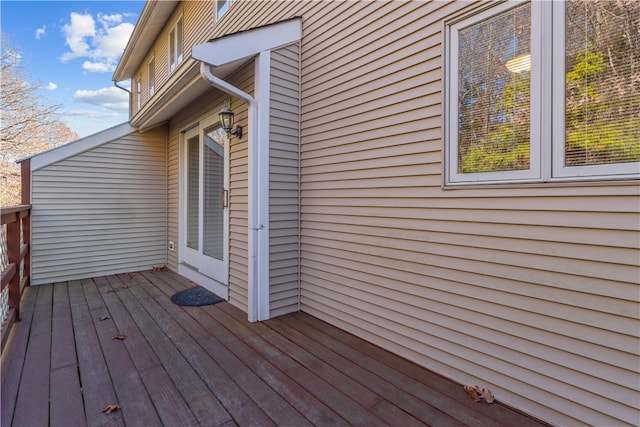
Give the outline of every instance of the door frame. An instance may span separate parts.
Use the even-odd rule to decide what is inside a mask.
[[[217,280],[201,272],[198,265],[191,265],[193,259],[189,259],[190,263],[186,262],[189,257],[185,254],[186,250],[187,222],[187,184],[186,173],[188,160],[186,142],[188,136],[193,136],[193,131],[197,129],[200,146],[200,156],[201,161],[199,166],[200,196],[201,201],[199,205],[200,227],[200,248],[202,248],[202,209],[203,159],[204,130],[217,124],[217,110],[214,109],[195,120],[192,124],[182,129],[179,134],[178,184],[178,199],[179,203],[178,216],[178,273],[213,292],[223,298],[228,300],[229,288],[229,220],[230,205],[228,201],[224,214],[223,260],[221,268],[223,272],[223,280]],[[224,146],[224,182],[223,186],[229,200],[228,194],[230,178],[230,160],[229,156],[230,148],[229,139],[225,137]]]

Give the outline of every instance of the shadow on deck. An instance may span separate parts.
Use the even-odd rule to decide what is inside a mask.
[[[188,280],[171,271],[127,274],[27,288],[23,298],[22,321],[14,326],[2,357],[1,426],[38,426],[127,425],[131,426],[308,425],[437,425],[441,426],[466,425],[541,425],[535,421],[500,404],[474,403],[461,387],[410,362],[303,313],[297,313],[260,323],[247,323],[246,315],[228,303],[202,307],[179,307],[170,302],[170,295],[191,285]],[[114,403],[121,408],[107,415],[102,410]],[[119,332],[126,335],[125,340],[113,339]]]

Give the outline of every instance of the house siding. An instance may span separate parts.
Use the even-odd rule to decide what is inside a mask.
[[[196,44],[204,42],[210,38],[213,27],[213,6],[211,2],[201,1],[189,1],[178,4],[171,16],[153,44],[134,76],[140,77],[142,85],[141,98],[141,108],[150,100],[148,91],[149,85],[149,76],[148,63],[150,59],[154,57],[155,73],[155,93],[159,92],[161,87],[167,84],[180,67],[186,63],[191,54],[191,47]],[[183,21],[183,60],[173,72],[169,72],[169,32],[181,16]],[[134,115],[138,111],[134,104]]]
[[[167,208],[166,201],[166,129],[162,128],[143,134],[135,133],[128,135],[36,170],[32,174],[32,281],[34,285],[149,269],[166,263]]]
[[[379,2],[332,3],[322,14],[304,14],[302,59],[301,214],[301,309],[339,326],[458,381],[490,388],[498,399],[557,424],[621,425],[638,423],[638,370],[638,186],[619,183],[553,185],[451,190],[442,189],[443,106],[442,101],[443,19],[467,3]]]
[[[466,2],[236,2],[211,30],[210,38],[297,16],[303,17],[303,37],[300,48],[300,276],[299,308],[459,382],[489,388],[499,400],[558,425],[637,425],[640,397],[639,284],[638,199],[640,189],[636,182],[598,182],[443,189],[443,91],[444,19],[474,5]],[[279,140],[281,124],[290,129],[292,105],[273,90],[271,149],[271,315],[288,311],[297,305],[290,262],[295,251],[285,213],[278,210],[280,200],[291,211],[294,196],[278,172],[284,165],[287,178],[291,179],[293,143]],[[247,311],[247,142],[245,137],[231,144],[230,302]],[[169,151],[169,233],[177,240],[177,125],[171,124]],[[250,93],[254,69],[249,65],[230,77],[232,83]],[[282,77],[276,65],[287,56],[280,51],[273,54],[272,84]],[[246,126],[246,107],[235,99],[232,107],[242,126]],[[176,268],[178,259],[170,252],[169,265]],[[288,263],[279,272],[281,252]],[[283,225],[282,247],[277,231]]]
[[[269,276],[270,316],[272,317],[299,310],[299,175],[300,97],[299,88],[300,84],[299,45],[293,45],[274,51],[271,55],[271,92],[269,174],[270,195],[269,200]]]
[[[243,135],[243,139],[232,138],[230,149],[230,165],[229,196],[230,200],[229,241],[229,302],[244,311],[248,313],[248,145],[247,136]],[[226,80],[250,95],[254,96],[254,64],[253,60],[226,79]],[[246,130],[248,125],[248,105],[237,98],[231,98],[231,109],[235,112],[235,122]],[[225,95],[227,100],[230,95]]]

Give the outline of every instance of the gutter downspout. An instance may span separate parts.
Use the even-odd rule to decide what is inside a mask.
[[[128,89],[122,86],[120,86],[118,81],[114,80],[114,86],[128,93],[129,95],[129,119],[131,119],[132,107],[132,97],[131,99],[132,92]]]
[[[251,322],[262,320],[259,311],[260,306],[258,284],[258,247],[259,231],[263,229],[264,225],[259,223],[259,209],[256,197],[252,197],[253,192],[258,188],[258,174],[256,170],[256,163],[258,152],[258,130],[257,126],[258,110],[258,103],[253,97],[240,89],[217,77],[211,71],[212,65],[208,64],[203,61],[200,65],[200,74],[212,86],[226,93],[237,97],[247,102],[249,106],[248,115],[248,188],[249,192],[248,203],[248,294],[248,317]]]

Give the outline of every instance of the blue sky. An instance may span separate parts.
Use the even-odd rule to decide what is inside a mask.
[[[1,31],[8,35],[12,46],[20,51],[22,58],[22,65],[28,81],[33,84],[37,83],[43,86],[39,94],[47,104],[61,104],[61,117],[71,129],[83,137],[126,121],[128,117],[128,93],[115,87],[111,79],[116,65],[144,5],[144,1],[10,1],[2,0],[0,4]]]

